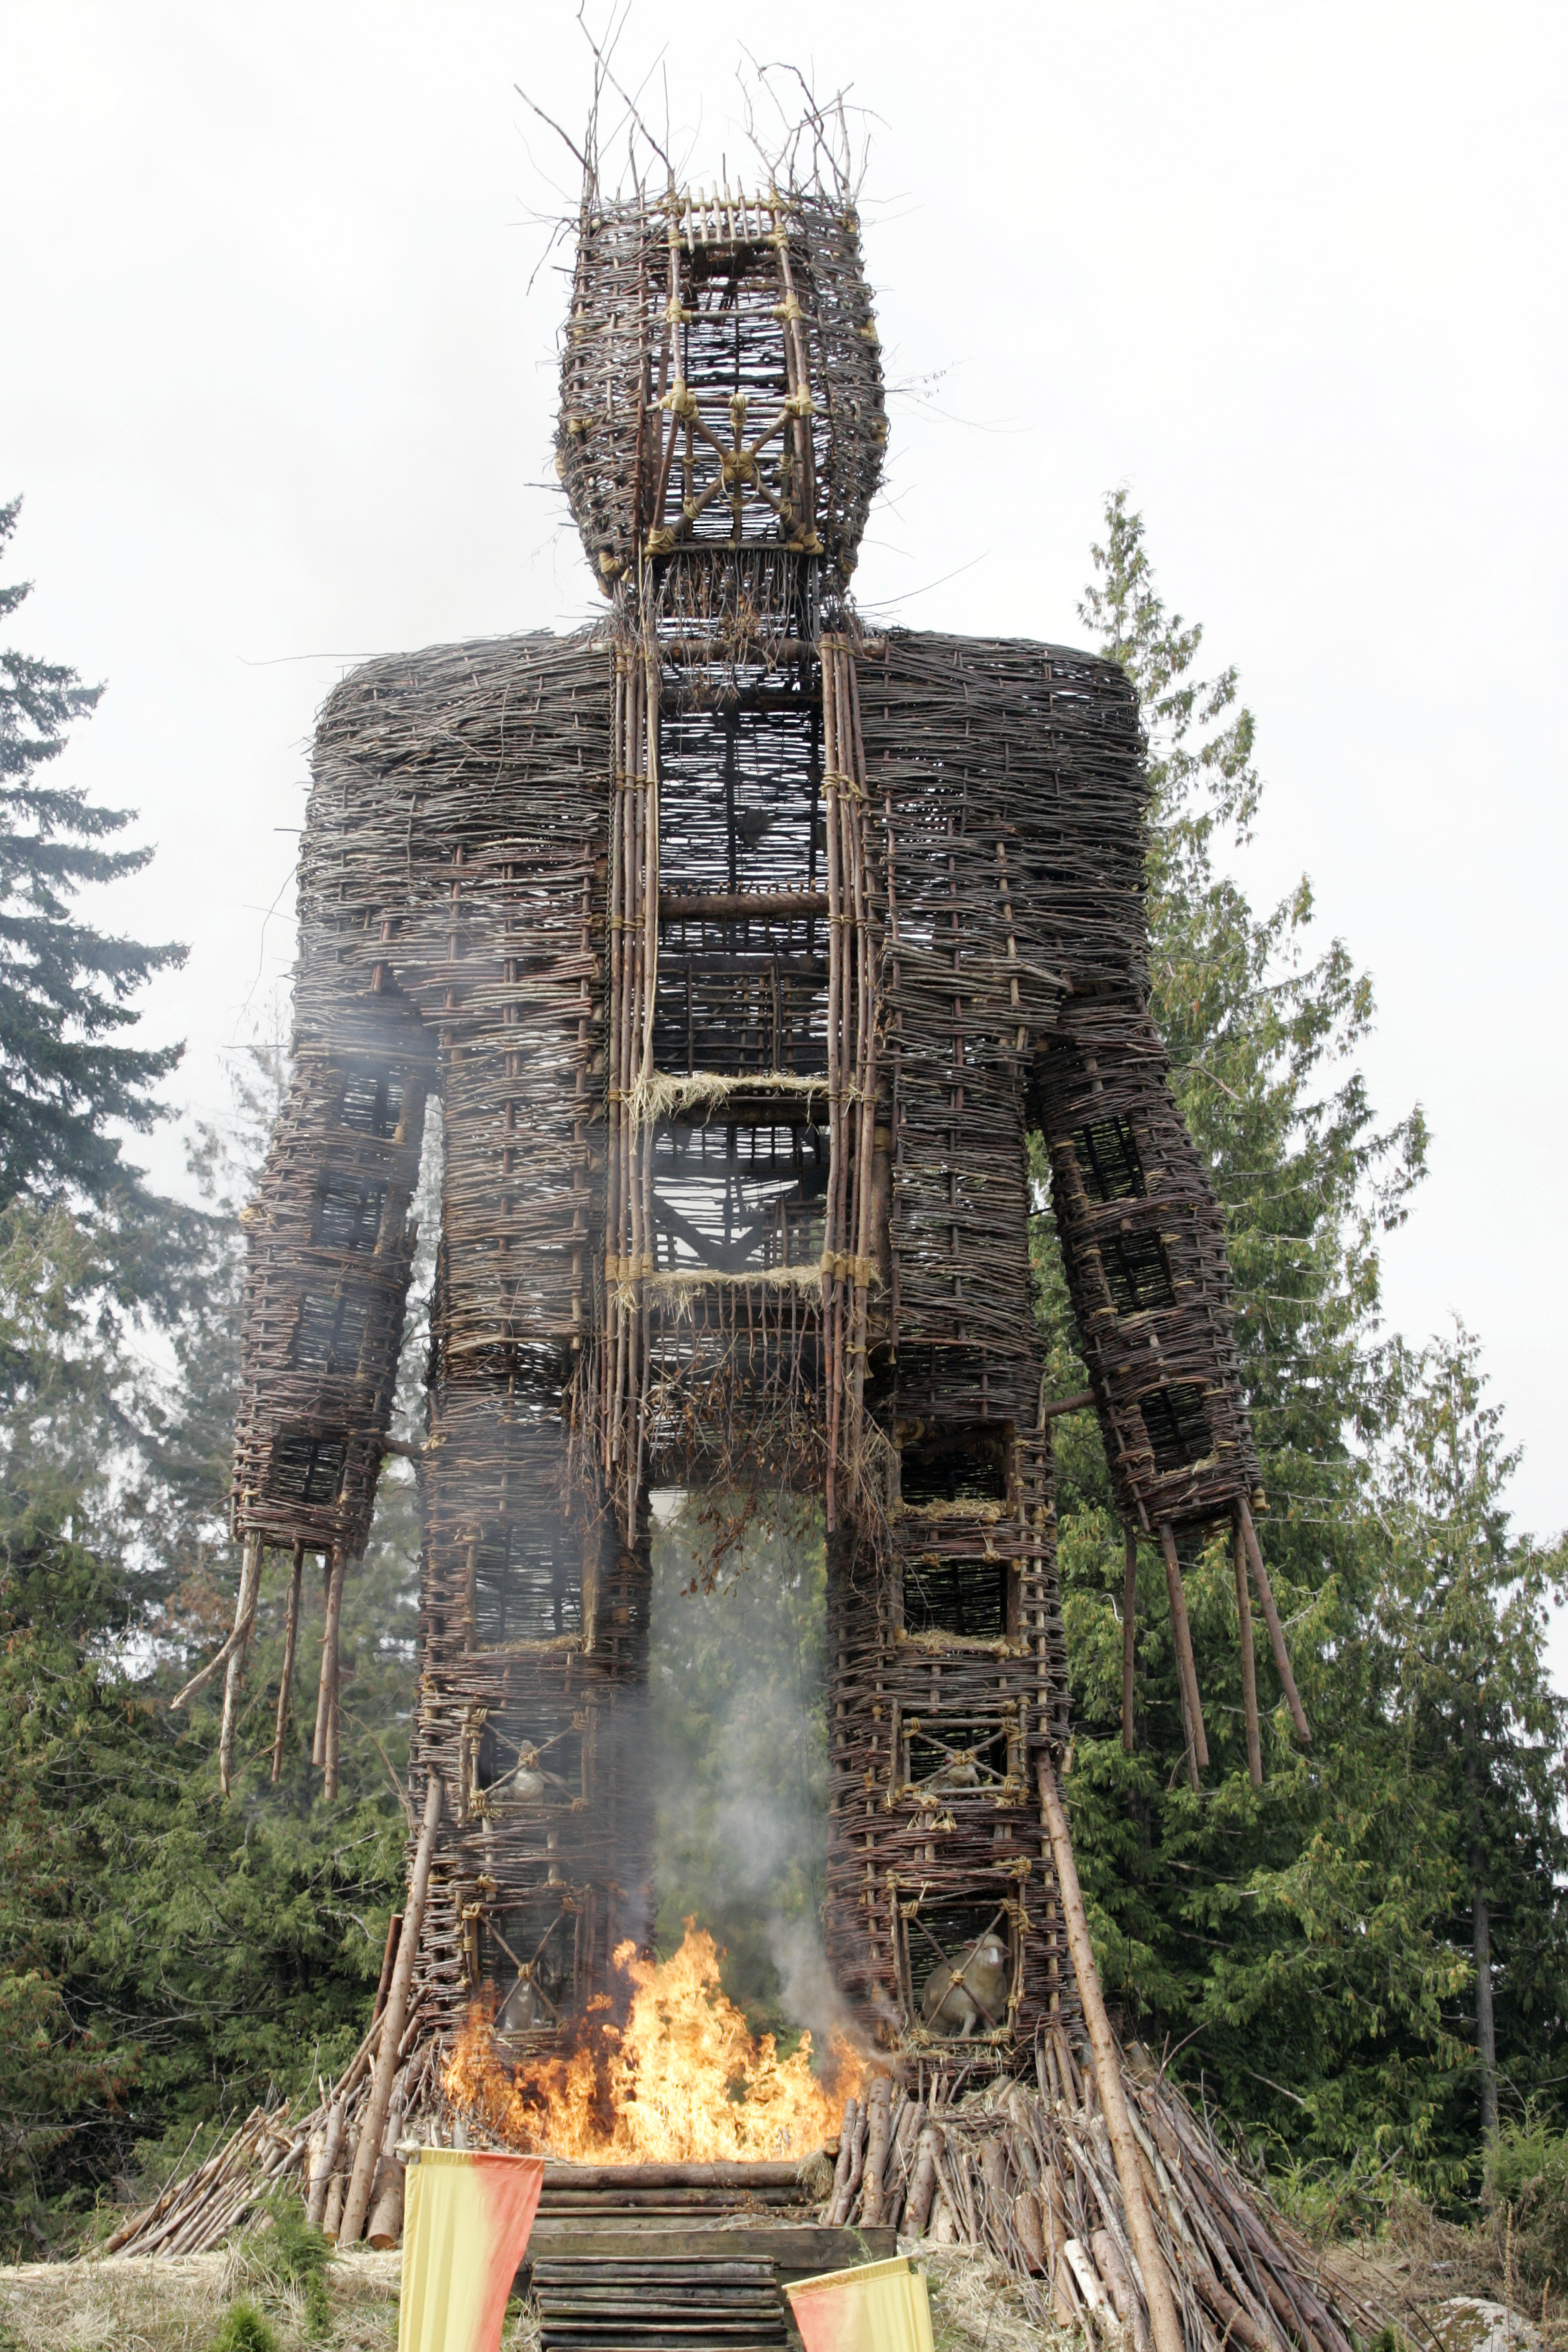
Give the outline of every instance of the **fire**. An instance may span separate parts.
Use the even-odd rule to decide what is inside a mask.
[[[866,2070],[858,2053],[835,2032],[826,2080],[812,2073],[809,2033],[789,2057],[780,2061],[773,2034],[752,2038],[742,2015],[720,1987],[720,1955],[711,1935],[689,1919],[681,1948],[665,1963],[640,1962],[630,1941],[616,1948],[614,1963],[631,1990],[625,2022],[619,2029],[604,2014],[591,2020],[582,2045],[565,2056],[508,2068],[493,2052],[488,2007],[474,2005],[444,2078],[447,2096],[494,2138],[521,2150],[589,2162],[709,2162],[804,2157],[837,2130],[844,2098],[858,2090]]]

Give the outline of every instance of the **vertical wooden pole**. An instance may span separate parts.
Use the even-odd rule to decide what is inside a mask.
[[[1297,1732],[1301,1740],[1310,1741],[1310,1733],[1298,1693],[1275,1601],[1262,1557],[1247,1501],[1242,1497],[1237,1504],[1237,1517],[1268,1630],[1276,1664]]]
[[[362,2232],[378,2161],[406,2016],[442,1803],[442,1783],[437,1773],[431,1773],[396,1958],[387,1994],[369,2097],[361,2122],[353,2171],[347,2190],[338,2240],[339,2246],[353,2246]]]
[[[239,1696],[243,1684],[247,1650],[258,1607],[262,1547],[261,1534],[253,1531],[245,1538],[239,1586],[237,1600],[234,1635],[235,1644],[226,1664],[219,1748],[220,1789],[226,1796],[231,1784]]]
[[[1136,1651],[1135,1646],[1137,1585],[1137,1542],[1135,1531],[1130,1525],[1123,1533],[1125,1545],[1122,1624],[1121,1738],[1122,1750],[1130,1756],[1134,1750],[1134,1694]]]
[[[342,2146],[346,2118],[346,2108],[344,2097],[341,2094],[331,2105],[318,2168],[310,2174],[306,2212],[307,2227],[321,2231],[325,2215],[330,2184],[336,2172]]]
[[[1193,1648],[1180,1566],[1170,1522],[1161,1522],[1160,1538],[1164,1561],[1189,1753],[1189,1778],[1194,1790],[1198,1787],[1197,1769],[1209,1761],[1201,1708]]]
[[[315,1688],[315,1737],[310,1746],[312,1765],[327,1762],[327,1727],[334,1716],[339,1687],[339,1619],[343,1612],[343,1578],[349,1567],[341,1552],[329,1552],[327,1559],[327,1612],[322,1622],[322,1676]]]
[[[873,1270],[873,1168],[878,1075],[874,984],[871,972],[865,840],[866,769],[856,669],[852,655],[845,649],[840,682],[840,719],[847,709],[854,867],[854,934],[859,984],[857,1003],[857,1087],[859,1098],[855,1167],[856,1198],[852,1266],[853,1288],[849,1341],[850,1396],[849,1452],[852,1475],[859,1476],[868,1333],[868,1288]]]
[[[868,2106],[868,2126],[863,2180],[863,2220],[866,2227],[880,2225],[883,2219],[883,2174],[888,2154],[891,2088],[890,2077],[879,2074],[871,2084]]]
[[[1095,2077],[1121,2192],[1129,2235],[1142,2273],[1155,2352],[1184,2352],[1184,2335],[1170,2280],[1150,2212],[1122,2081],[1119,2053],[1104,2007],[1065,1813],[1050,1764],[1042,1758],[1038,1767],[1038,1788],[1083,2014],[1094,2063]]]
[[[837,1208],[845,1160],[842,1048],[840,1019],[845,948],[841,864],[839,724],[836,641],[828,640],[820,646],[823,703],[824,798],[826,812],[829,967],[826,1021],[827,1086],[830,1126],[829,1180],[826,1203],[822,1265],[825,1375],[827,1384],[827,1454],[825,1482],[825,1512],[827,1533],[835,1532],[837,1518],[837,1478],[841,1363],[838,1342],[839,1288],[837,1268],[839,1248]]]
[[[285,1647],[276,1718],[270,1777],[273,1785],[281,1780],[284,1743],[290,1706],[300,1615],[304,1546],[298,1541],[293,1548],[285,1629]]]
[[[341,1711],[340,1699],[341,1650],[334,1644],[331,1684],[324,1746],[322,1795],[329,1801],[336,1801],[340,1789],[339,1767]]]
[[[1237,1609],[1243,1698],[1249,1776],[1253,1788],[1261,1789],[1263,1782],[1253,1633],[1247,1583],[1247,1566],[1243,1532],[1238,1518],[1234,1529],[1234,1563]]]

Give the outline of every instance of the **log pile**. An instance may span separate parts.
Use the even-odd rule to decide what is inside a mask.
[[[1042,2328],[1079,2330],[1116,2351],[1158,2347],[1094,2063],[1080,2040],[1054,2031],[1037,2044],[1037,2084],[1000,2077],[964,2095],[950,2074],[920,2070],[903,2084],[881,2074],[845,2107],[830,2191],[811,2216],[822,2227],[894,2228],[901,2249],[983,2247],[1011,2272],[1028,2312]],[[1121,2057],[1121,2076],[1143,2190],[1186,2352],[1350,2352],[1377,2334],[1385,2317],[1347,2291],[1218,2143],[1209,2123],[1134,2042]],[[338,2084],[307,2115],[258,2107],[212,2158],[117,2230],[105,2252],[171,2257],[211,2250],[243,2229],[279,2184],[289,2180],[305,2199],[309,2217],[334,2239],[370,2094],[370,2036]],[[727,2215],[777,2226],[804,2220],[828,2177],[822,2158],[801,2164],[547,2166],[542,2218],[564,2222],[721,2222]],[[437,2088],[430,2039],[397,2078],[377,2165],[368,2242],[394,2247],[402,2234],[403,2121],[423,2107],[427,2129]]]
[[[274,2183],[295,2173],[308,2142],[309,2132],[289,2128],[288,2104],[257,2107],[205,2163],[168,2184],[153,2202],[135,2213],[105,2241],[103,2254],[132,2253],[169,2260],[211,2251],[241,2229]]]
[[[288,2102],[255,2109],[205,2164],[175,2180],[119,2228],[105,2243],[104,2253],[167,2256],[208,2252],[243,2231],[275,2188],[288,2181],[303,2196],[310,2222],[335,2242],[373,2096],[374,2059],[382,2021],[379,2018],[336,2084],[320,2085],[316,2105],[296,2115]],[[426,2111],[437,2098],[443,2051],[438,2038],[423,2031],[426,2021],[416,2014],[409,2022],[375,2149],[364,2237],[374,2249],[395,2247],[401,2238],[404,2168],[400,2146],[405,2121]]]
[[[1155,2341],[1093,2066],[1060,2035],[1047,2064],[1042,2042],[1037,2090],[1008,2081],[955,2099],[941,2080],[921,2092],[879,2079],[866,2102],[846,2104],[834,2194],[822,2216],[827,2222],[896,2224],[901,2246],[983,2246],[1007,2266],[1041,2328],[1075,2327],[1121,2349],[1128,2337],[1143,2352]],[[1327,2276],[1306,2242],[1241,2174],[1182,2094],[1134,2043],[1121,2069],[1143,2185],[1187,2352],[1220,2352],[1231,2342],[1251,2352],[1348,2352],[1377,2333],[1384,2320]]]

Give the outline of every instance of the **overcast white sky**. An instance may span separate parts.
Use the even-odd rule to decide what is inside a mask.
[[[1106,490],[1129,483],[1168,598],[1205,625],[1212,661],[1237,664],[1257,718],[1268,798],[1243,873],[1259,902],[1310,874],[1323,937],[1341,933],[1376,979],[1380,1024],[1363,1061],[1382,1111],[1424,1103],[1433,1129],[1432,1175],[1385,1261],[1389,1323],[1420,1338],[1458,1311],[1479,1332],[1524,1462],[1514,1489],[1520,1522],[1544,1532],[1568,1522],[1559,1352],[1565,1317],[1563,1001],[1564,92],[1568,13],[1561,5],[1204,5],[1202,0],[963,8],[916,0],[670,6],[637,0],[621,57],[638,70],[661,49],[694,177],[741,163],[734,77],[742,51],[791,58],[876,111],[865,237],[892,382],[937,378],[935,405],[896,402],[889,481],[856,585],[910,624],[1079,640],[1076,606]],[[158,859],[112,900],[120,928],[191,943],[187,970],[151,992],[148,1031],[189,1041],[177,1100],[219,1107],[222,1057],[274,996],[292,960],[290,874],[314,709],[348,661],[451,636],[574,624],[596,604],[549,457],[561,283],[533,218],[572,194],[564,156],[513,92],[520,80],[574,128],[588,84],[571,0],[0,1],[1,496],[26,492],[16,564],[37,583],[17,635],[110,688],[64,771],[141,816]],[[170,1138],[151,1157],[171,1182],[180,1158]]]

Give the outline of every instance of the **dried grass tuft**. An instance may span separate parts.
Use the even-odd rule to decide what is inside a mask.
[[[1004,2264],[984,2249],[963,2245],[938,2248],[926,2241],[900,2241],[900,2252],[914,2255],[928,2279],[935,2352],[1039,2352],[1079,2346],[1082,2340],[1075,2331],[1042,2327],[1031,2315],[1020,2283]]]
[[[300,2352],[310,2340],[302,2293],[280,2282],[266,2256],[265,2240],[244,2239],[227,2251],[164,2261],[153,2257],[0,2267],[0,2327],[23,2352],[207,2352],[227,2308],[241,2296],[258,2304],[285,2352]],[[397,2335],[401,2255],[366,2251],[336,2259],[326,2273],[331,2311],[333,2352],[392,2352]],[[538,2339],[513,2332],[505,2340],[531,2352]]]

